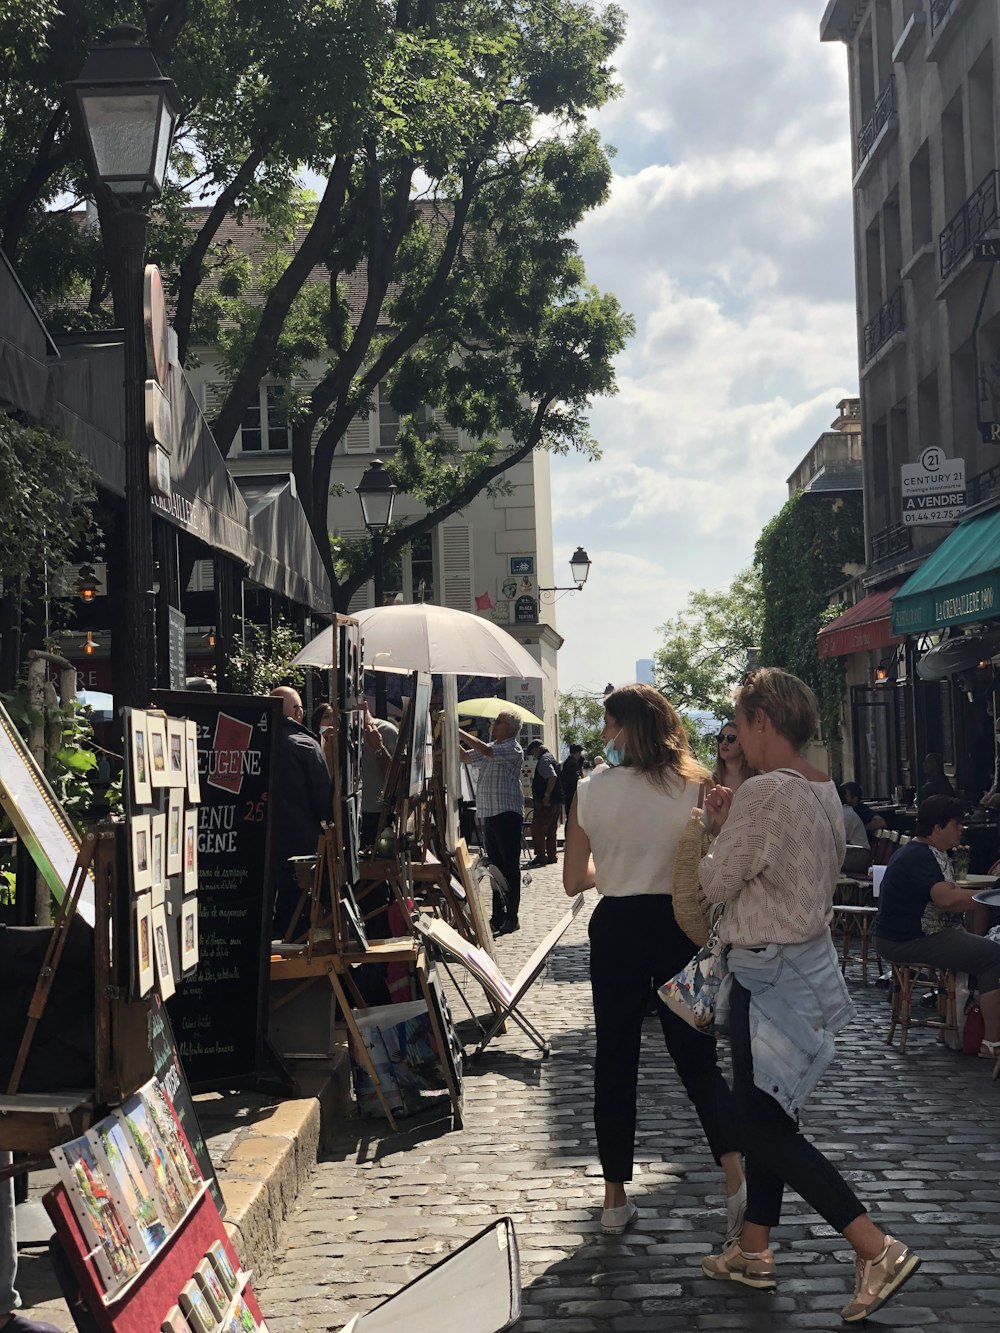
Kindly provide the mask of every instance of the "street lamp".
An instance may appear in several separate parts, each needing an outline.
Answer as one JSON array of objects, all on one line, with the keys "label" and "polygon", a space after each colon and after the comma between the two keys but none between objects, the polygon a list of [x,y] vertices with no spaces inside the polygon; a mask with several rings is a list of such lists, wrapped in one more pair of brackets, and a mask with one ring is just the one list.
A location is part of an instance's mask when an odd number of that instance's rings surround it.
[{"label": "street lamp", "polygon": [[555,593],[562,592],[578,592],[582,590],[587,581],[592,563],[586,551],[582,546],[578,546],[569,561],[573,586],[559,587],[539,587],[538,591],[542,600],[553,601]]},{"label": "street lamp", "polygon": [[[372,539],[374,596],[374,603],[377,608],[383,604],[383,544],[385,535],[391,523],[396,487],[387,473],[381,460],[375,458],[366,469],[356,490],[361,503],[364,524]],[[386,687],[383,673],[375,671],[375,693],[376,717],[384,719],[386,715]]]},{"label": "street lamp", "polygon": [[162,189],[173,131],[182,107],[173,82],[164,76],[138,28],[124,26],[111,29],[104,44],[92,50],[78,76],[66,89],[76,134],[84,149],[88,172],[98,205],[107,266],[111,280],[116,321],[123,330],[125,408],[124,435],[126,485],[124,547],[118,554],[119,568],[124,567],[124,595],[120,600],[113,655],[114,692],[118,705],[146,706],[155,680],[155,595],[153,589],[152,519],[144,395],[147,372],[143,300],[147,217],[146,210]]}]

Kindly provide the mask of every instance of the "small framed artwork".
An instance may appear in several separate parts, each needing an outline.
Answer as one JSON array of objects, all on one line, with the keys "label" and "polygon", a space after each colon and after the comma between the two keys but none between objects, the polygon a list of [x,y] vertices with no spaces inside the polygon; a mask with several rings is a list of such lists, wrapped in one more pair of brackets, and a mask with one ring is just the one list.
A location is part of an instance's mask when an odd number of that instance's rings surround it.
[{"label": "small framed artwork", "polygon": [[198,813],[196,809],[189,809],[184,812],[183,829],[183,886],[185,894],[196,891],[198,884],[197,833],[197,817]]},{"label": "small framed artwork", "polygon": [[179,788],[172,788],[169,793],[169,799],[167,815],[166,854],[166,876],[180,875],[183,867],[183,835],[184,791]]},{"label": "small framed artwork", "polygon": [[166,722],[168,770],[170,788],[183,788],[187,785],[186,752],[186,725],[184,721],[168,718]]},{"label": "small framed artwork", "polygon": [[200,1284],[192,1277],[181,1289],[179,1295],[180,1304],[193,1333],[213,1333],[219,1322],[208,1305]]},{"label": "small framed artwork", "polygon": [[130,713],[129,733],[130,743],[130,785],[132,804],[138,806],[150,804],[152,797],[149,762],[147,723],[147,716],[144,711],[133,709]]},{"label": "small framed artwork", "polygon": [[133,890],[136,894],[152,887],[151,831],[151,817],[147,814],[132,817],[129,826],[130,832]]},{"label": "small framed artwork", "polygon": [[180,918],[180,943],[181,969],[183,973],[197,965],[199,958],[198,933],[198,898],[193,896],[182,902]]},{"label": "small framed artwork", "polygon": [[207,1255],[211,1262],[221,1283],[230,1296],[234,1295],[239,1285],[239,1276],[233,1265],[222,1241],[215,1241],[209,1248]]},{"label": "small framed artwork", "polygon": [[167,818],[166,814],[154,814],[150,817],[151,831],[151,882],[154,889],[163,886],[166,876],[166,852]]},{"label": "small framed artwork", "polygon": [[170,773],[168,768],[166,722],[164,715],[147,713],[147,731],[150,779],[153,789],[170,785]]},{"label": "small framed artwork", "polygon": [[168,1312],[161,1325],[161,1333],[192,1333],[191,1326],[178,1306],[174,1305]]},{"label": "small framed artwork", "polygon": [[201,1285],[208,1304],[218,1320],[221,1320],[229,1304],[229,1295],[224,1288],[209,1258],[205,1257],[199,1262],[195,1269],[195,1278]]},{"label": "small framed artwork", "polygon": [[153,953],[151,911],[151,896],[147,893],[139,896],[136,901],[135,913],[136,935],[136,974],[138,994],[144,997],[153,987],[155,976]]},{"label": "small framed artwork", "polygon": [[185,724],[185,745],[187,796],[189,801],[196,804],[200,802],[200,784],[198,766],[197,725],[195,721],[188,719]]},{"label": "small framed artwork", "polygon": [[165,907],[161,904],[152,908],[151,914],[154,958],[159,984],[160,996],[166,1001],[176,990],[170,951]]}]

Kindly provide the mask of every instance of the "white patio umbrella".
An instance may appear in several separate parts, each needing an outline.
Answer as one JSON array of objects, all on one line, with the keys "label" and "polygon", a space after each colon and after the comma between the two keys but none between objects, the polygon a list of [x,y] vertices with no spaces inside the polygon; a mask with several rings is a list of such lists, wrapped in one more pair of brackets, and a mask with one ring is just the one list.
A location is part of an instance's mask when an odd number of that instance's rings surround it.
[{"label": "white patio umbrella", "polygon": [[[364,641],[364,667],[375,670],[404,674],[417,670],[438,673],[543,679],[542,668],[514,638],[488,620],[459,610],[426,603],[379,607],[357,612]],[[293,665],[330,668],[334,659],[334,627],[330,626],[304,647],[293,660]]]}]

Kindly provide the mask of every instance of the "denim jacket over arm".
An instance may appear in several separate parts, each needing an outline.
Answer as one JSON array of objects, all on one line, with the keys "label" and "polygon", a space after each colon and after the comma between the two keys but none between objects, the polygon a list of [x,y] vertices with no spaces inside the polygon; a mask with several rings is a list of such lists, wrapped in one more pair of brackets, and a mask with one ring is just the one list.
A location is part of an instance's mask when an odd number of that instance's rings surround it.
[{"label": "denim jacket over arm", "polygon": [[[788,1114],[795,1118],[833,1059],[835,1037],[853,1018],[855,1011],[846,988],[829,932],[805,943],[770,944],[759,950],[734,946],[729,950],[728,963],[732,975],[752,995],[749,1010],[751,1044],[755,1086],[775,1099]],[[716,1015],[724,1023],[724,1012]]]}]

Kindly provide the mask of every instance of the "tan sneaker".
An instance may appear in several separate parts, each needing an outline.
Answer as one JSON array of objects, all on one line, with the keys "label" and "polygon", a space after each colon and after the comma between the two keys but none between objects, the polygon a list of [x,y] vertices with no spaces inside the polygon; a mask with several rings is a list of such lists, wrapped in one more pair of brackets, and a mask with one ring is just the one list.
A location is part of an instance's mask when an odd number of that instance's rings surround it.
[{"label": "tan sneaker", "polygon": [[777,1283],[773,1253],[769,1248],[758,1255],[748,1256],[742,1251],[738,1243],[734,1242],[719,1255],[710,1255],[703,1258],[702,1269],[705,1276],[717,1280],[734,1281],[759,1290],[775,1291]]},{"label": "tan sneaker", "polygon": [[888,1301],[920,1267],[921,1259],[902,1243],[887,1235],[885,1249],[876,1260],[864,1260],[859,1257],[855,1259],[856,1283],[854,1297],[840,1313],[844,1322],[858,1322],[865,1319]]}]

